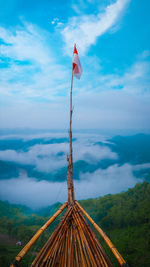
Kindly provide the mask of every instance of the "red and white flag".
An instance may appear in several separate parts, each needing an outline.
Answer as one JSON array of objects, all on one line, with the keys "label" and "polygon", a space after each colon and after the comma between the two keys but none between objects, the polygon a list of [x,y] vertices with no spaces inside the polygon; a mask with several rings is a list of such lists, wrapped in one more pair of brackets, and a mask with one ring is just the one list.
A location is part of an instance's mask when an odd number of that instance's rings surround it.
[{"label": "red and white flag", "polygon": [[73,74],[76,78],[80,79],[82,73],[82,69],[81,64],[79,59],[78,54],[76,47],[76,45],[74,45],[74,50],[72,64],[73,62]]}]

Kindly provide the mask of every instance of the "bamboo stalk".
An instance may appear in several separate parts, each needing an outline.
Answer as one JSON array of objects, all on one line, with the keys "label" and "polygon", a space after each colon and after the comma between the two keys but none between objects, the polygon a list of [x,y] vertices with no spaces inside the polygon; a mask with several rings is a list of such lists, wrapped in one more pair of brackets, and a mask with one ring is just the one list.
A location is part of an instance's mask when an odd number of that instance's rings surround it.
[{"label": "bamboo stalk", "polygon": [[53,261],[53,263],[49,266],[53,267],[51,266],[61,266],[62,259],[63,253],[64,244],[65,240],[66,230],[64,233],[64,230],[62,234],[61,232],[61,239],[59,240],[59,244],[56,255],[55,256],[55,261]]},{"label": "bamboo stalk", "polygon": [[79,208],[92,224],[95,228],[100,234],[103,238],[111,250],[114,255],[121,266],[128,266],[125,261],[120,254],[116,248],[111,241],[103,231],[93,220],[88,214],[80,205],[76,200],[75,202]]},{"label": "bamboo stalk", "polygon": [[65,233],[61,242],[59,250],[57,254],[56,261],[59,267],[63,266],[62,265],[62,260],[63,256],[64,252],[63,254],[65,239]]},{"label": "bamboo stalk", "polygon": [[73,266],[80,266],[80,257],[79,259],[80,256],[78,252],[77,243],[76,233],[76,229],[74,229],[74,238],[75,244],[74,242],[75,248],[75,265]]},{"label": "bamboo stalk", "polygon": [[71,233],[70,232],[70,228],[68,225],[68,236],[67,249],[67,267],[71,267],[69,266],[70,264],[70,259],[71,261],[70,257],[70,252],[71,244],[70,240],[71,242],[70,237]]},{"label": "bamboo stalk", "polygon": [[[87,264],[88,267],[90,267],[90,265],[89,258],[87,253],[86,248],[88,249],[88,246],[86,238],[81,226],[81,224],[79,220],[79,218],[77,218],[77,214],[74,214],[74,215],[76,218],[78,225],[78,231],[81,238],[82,247],[84,248],[84,252]],[[92,259],[91,251],[89,251],[89,255],[91,256]],[[85,246],[84,244],[85,242]]]},{"label": "bamboo stalk", "polygon": [[[31,265],[31,267],[35,267],[37,262],[38,262],[38,264],[42,261],[43,255],[45,255],[48,250],[48,249],[53,241],[57,235],[60,225],[61,226],[60,222],[58,226],[49,238],[45,245],[43,247],[38,254],[34,260]],[[68,210],[67,211],[64,216],[62,220],[60,221],[64,221],[63,220],[67,214]]]},{"label": "bamboo stalk", "polygon": [[70,208],[68,208],[64,216],[61,220],[59,224],[48,240],[41,250],[36,257],[33,262],[31,266],[33,267],[37,265],[34,265],[38,262],[40,262],[48,250],[48,249],[54,241],[60,229],[64,223],[66,218],[69,215],[72,210],[71,206]]},{"label": "bamboo stalk", "polygon": [[42,260],[41,267],[46,265],[46,266],[50,266],[49,265],[48,263],[50,262],[51,263],[53,261],[55,252],[57,252],[56,248],[58,241],[60,237],[60,233],[59,235],[60,230],[58,228],[55,236],[55,237],[50,240],[51,242],[48,244],[47,249],[41,257]]},{"label": "bamboo stalk", "polygon": [[72,223],[71,228],[71,254],[70,252],[71,256],[71,267],[75,266],[74,265],[73,261],[74,263],[74,228]]},{"label": "bamboo stalk", "polygon": [[69,230],[68,246],[68,262],[67,267],[71,267],[72,261],[71,257],[72,245],[72,225],[71,225],[68,230]]},{"label": "bamboo stalk", "polygon": [[64,267],[67,267],[67,263],[68,251],[68,232],[67,230],[66,237],[66,244],[64,254],[65,254],[64,263]]},{"label": "bamboo stalk", "polygon": [[[97,252],[96,254],[96,248],[94,247],[94,243],[92,239],[92,235],[89,235],[87,230],[83,227],[85,226],[81,219],[79,218],[78,220],[77,218],[79,225],[80,232],[81,231],[83,232],[82,239],[85,241],[86,245],[87,248],[89,253],[91,262],[92,262],[92,266],[99,266],[99,262],[100,258],[98,261],[98,256],[99,256]],[[76,211],[76,216],[78,216],[78,214]],[[89,240],[89,245],[88,243]]]},{"label": "bamboo stalk", "polygon": [[65,225],[66,225],[66,221],[70,215],[72,211],[72,207],[69,207],[67,211],[63,218],[63,219],[59,224],[53,233],[49,240],[48,245],[47,243],[47,248],[40,257],[40,260],[41,258],[43,264],[45,263],[51,252],[56,243],[56,242],[59,237],[59,232],[63,230]]},{"label": "bamboo stalk", "polygon": [[55,266],[56,264],[57,255],[59,252],[61,245],[63,241],[63,239],[66,233],[67,227],[67,222],[66,222],[63,228],[61,228],[58,234],[58,238],[56,242],[55,241],[55,246],[54,246],[50,256],[48,257],[51,257],[51,262],[50,260],[51,265],[49,266]]},{"label": "bamboo stalk", "polygon": [[[90,252],[89,250],[88,252],[88,249],[85,236],[84,235],[82,230],[80,228],[79,234],[81,242],[83,249],[85,259],[86,263],[86,266],[89,267],[91,266],[90,261],[91,263]],[[87,253],[89,252],[89,254]],[[94,267],[94,265],[92,266]]]},{"label": "bamboo stalk", "polygon": [[81,266],[86,267],[86,263],[84,259],[84,256],[81,243],[80,236],[79,238],[79,233],[77,232],[76,236],[78,243],[80,251],[81,259]]},{"label": "bamboo stalk", "polygon": [[70,151],[68,160],[68,170],[67,175],[68,191],[68,204],[74,203],[73,202],[75,198],[74,195],[73,174],[73,157],[72,140],[72,116],[73,112],[72,105],[72,97],[73,81],[73,65],[72,68],[72,75],[71,82],[70,99],[70,120],[69,137],[69,147]]},{"label": "bamboo stalk", "polygon": [[64,256],[65,252],[64,254],[66,242],[66,236],[65,236],[63,244],[62,253],[61,262],[60,263],[60,267],[64,267],[64,258],[65,254]]},{"label": "bamboo stalk", "polygon": [[94,254],[96,257],[95,252],[96,250],[98,253],[98,257],[101,263],[102,261],[103,258],[103,262],[102,265],[103,263],[105,267],[106,266],[112,267],[112,264],[105,252],[103,248],[98,241],[94,233],[89,225],[86,220],[78,206],[75,207],[78,209],[78,214],[81,218],[82,219],[81,221],[83,224],[83,230],[86,227],[87,230],[86,237],[89,242],[89,247],[90,245],[92,252],[94,248]]},{"label": "bamboo stalk", "polygon": [[[25,255],[26,255],[29,250],[38,239],[40,236],[47,228],[58,216],[66,207],[67,206],[67,202],[65,202],[57,212],[42,226],[32,238],[20,252],[16,257],[15,260],[16,263],[20,262]],[[15,263],[13,264],[11,264],[10,267],[15,267]]]}]

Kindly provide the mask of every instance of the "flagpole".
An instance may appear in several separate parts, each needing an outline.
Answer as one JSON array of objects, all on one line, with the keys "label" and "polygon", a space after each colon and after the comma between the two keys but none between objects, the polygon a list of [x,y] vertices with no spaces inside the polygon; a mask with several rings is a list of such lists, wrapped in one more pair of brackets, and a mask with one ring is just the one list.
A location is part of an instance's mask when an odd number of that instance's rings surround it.
[{"label": "flagpole", "polygon": [[67,175],[68,191],[68,202],[69,204],[73,203],[74,199],[74,193],[73,176],[73,157],[72,140],[72,116],[73,112],[72,105],[72,97],[73,81],[73,66],[72,68],[72,75],[71,82],[70,99],[70,120],[69,137],[69,150],[68,167]]}]

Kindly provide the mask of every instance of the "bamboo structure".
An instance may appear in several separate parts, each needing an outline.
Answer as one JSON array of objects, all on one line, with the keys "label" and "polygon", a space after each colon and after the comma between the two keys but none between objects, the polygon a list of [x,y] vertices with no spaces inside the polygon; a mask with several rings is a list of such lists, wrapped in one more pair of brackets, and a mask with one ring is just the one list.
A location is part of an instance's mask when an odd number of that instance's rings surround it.
[{"label": "bamboo structure", "polygon": [[37,254],[30,267],[56,267],[54,266],[63,267],[111,267],[113,266],[110,260],[106,254],[103,248],[99,242],[91,228],[86,219],[87,218],[93,226],[103,238],[113,253],[120,265],[120,266],[127,267],[127,264],[118,251],[107,236],[103,231],[92,219],[87,213],[80,205],[75,199],[74,191],[73,178],[73,161],[72,138],[72,99],[73,77],[73,69],[72,72],[71,86],[70,97],[70,118],[69,141],[69,156],[67,156],[68,165],[67,176],[68,196],[68,200],[62,206],[33,237],[21,251],[16,257],[14,261],[9,267],[16,267],[21,266],[20,263],[23,258],[29,250],[31,248],[41,235],[64,209],[67,208],[65,213],[58,225],[43,247],[38,254]]}]

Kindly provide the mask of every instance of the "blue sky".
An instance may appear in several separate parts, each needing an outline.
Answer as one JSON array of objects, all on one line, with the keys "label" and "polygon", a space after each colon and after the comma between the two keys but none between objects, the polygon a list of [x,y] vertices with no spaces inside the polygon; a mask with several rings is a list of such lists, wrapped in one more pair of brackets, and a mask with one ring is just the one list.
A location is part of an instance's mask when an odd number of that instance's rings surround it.
[{"label": "blue sky", "polygon": [[28,1],[20,0],[10,0],[4,1],[0,0],[0,95],[0,128],[30,127],[35,128],[68,128],[69,95],[70,87],[73,45],[76,43],[83,70],[83,74],[80,81],[74,79],[73,99],[74,105],[74,118],[73,122],[74,128],[127,129],[133,129],[139,131],[144,131],[150,129],[150,59],[150,18],[149,14],[150,4],[149,0],[116,0],[112,1],[84,0],[69,1],[45,0],[32,0]]}]

